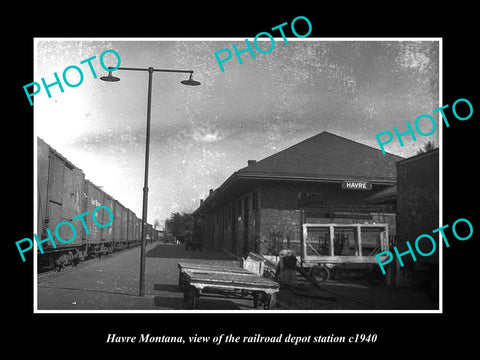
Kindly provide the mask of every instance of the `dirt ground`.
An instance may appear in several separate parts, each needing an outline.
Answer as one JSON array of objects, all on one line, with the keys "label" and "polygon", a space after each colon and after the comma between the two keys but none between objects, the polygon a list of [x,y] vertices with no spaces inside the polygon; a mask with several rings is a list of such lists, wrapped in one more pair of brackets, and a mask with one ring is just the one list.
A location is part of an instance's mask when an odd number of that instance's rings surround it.
[{"label": "dirt ground", "polygon": [[298,284],[295,288],[282,287],[277,297],[277,309],[304,310],[370,310],[374,311],[381,310],[438,310],[438,304],[431,300],[424,291],[418,289],[396,288],[392,288],[385,285],[374,286],[365,281],[332,280],[320,283],[320,289],[300,277],[297,277]]}]

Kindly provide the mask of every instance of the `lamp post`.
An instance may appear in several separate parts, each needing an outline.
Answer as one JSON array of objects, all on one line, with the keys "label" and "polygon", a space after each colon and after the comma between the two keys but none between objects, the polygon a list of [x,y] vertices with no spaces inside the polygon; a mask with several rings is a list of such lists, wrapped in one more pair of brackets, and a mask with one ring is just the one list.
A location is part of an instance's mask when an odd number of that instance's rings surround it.
[{"label": "lamp post", "polygon": [[[145,169],[143,193],[142,220],[141,235],[140,273],[139,296],[144,296],[145,292],[145,259],[146,237],[147,208],[148,202],[148,181],[149,159],[150,131],[151,105],[152,83],[153,72],[185,73],[191,74],[188,80],[181,81],[182,84],[186,85],[195,86],[200,85],[200,82],[193,80],[193,70],[174,70],[166,69],[142,68],[119,67],[114,70],[139,71],[147,71],[149,75],[148,82],[147,114],[146,137],[145,164]],[[116,82],[120,80],[119,78],[112,75],[113,70],[106,76],[99,77],[101,80],[109,82]]]}]

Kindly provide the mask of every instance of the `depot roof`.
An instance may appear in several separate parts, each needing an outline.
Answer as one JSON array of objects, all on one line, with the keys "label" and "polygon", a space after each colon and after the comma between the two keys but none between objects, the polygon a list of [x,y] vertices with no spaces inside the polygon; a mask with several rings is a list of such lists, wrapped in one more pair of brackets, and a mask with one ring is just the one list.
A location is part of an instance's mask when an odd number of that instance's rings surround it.
[{"label": "depot roof", "polygon": [[301,180],[361,180],[382,183],[396,183],[396,168],[395,163],[403,159],[402,157],[387,153],[384,155],[380,150],[346,138],[324,131],[297,144],[257,162],[249,161],[249,166],[238,170],[235,174],[239,177],[277,178]]},{"label": "depot roof", "polygon": [[396,181],[396,163],[404,158],[389,153],[383,154],[380,150],[352,140],[325,131],[259,161],[249,160],[248,166],[235,172],[216,190],[211,189],[209,195],[200,207],[207,204],[217,196],[225,192],[232,185],[238,182],[243,182],[251,180],[306,181],[311,182],[339,182],[347,180],[356,180],[367,181],[375,184],[394,185]]}]

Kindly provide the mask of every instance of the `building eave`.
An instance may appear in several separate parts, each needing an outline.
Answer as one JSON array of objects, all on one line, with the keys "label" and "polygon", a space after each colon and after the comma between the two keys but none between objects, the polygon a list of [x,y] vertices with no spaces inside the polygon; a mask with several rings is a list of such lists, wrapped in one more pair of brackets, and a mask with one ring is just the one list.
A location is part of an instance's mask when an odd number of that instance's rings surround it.
[{"label": "building eave", "polygon": [[271,173],[260,173],[262,172],[255,173],[251,172],[247,173],[239,171],[232,174],[225,182],[203,201],[203,204],[192,213],[196,214],[199,213],[201,209],[209,207],[210,203],[219,195],[226,192],[229,188],[239,181],[244,180],[273,181],[285,181],[306,182],[313,183],[311,182],[328,183],[341,183],[342,181],[357,180],[372,182],[372,185],[395,185],[397,181],[390,178],[372,178],[349,176],[348,177],[335,175],[327,176],[320,176],[312,174],[293,174]]},{"label": "building eave", "polygon": [[350,176],[328,175],[319,176],[315,174],[294,174],[272,173],[254,173],[251,172],[247,173],[238,173],[236,178],[241,179],[275,180],[284,181],[295,181],[318,182],[326,182],[339,183],[343,181],[356,180],[366,181],[370,182],[374,184],[394,185],[396,182],[396,180],[389,178],[370,177],[358,176]]}]

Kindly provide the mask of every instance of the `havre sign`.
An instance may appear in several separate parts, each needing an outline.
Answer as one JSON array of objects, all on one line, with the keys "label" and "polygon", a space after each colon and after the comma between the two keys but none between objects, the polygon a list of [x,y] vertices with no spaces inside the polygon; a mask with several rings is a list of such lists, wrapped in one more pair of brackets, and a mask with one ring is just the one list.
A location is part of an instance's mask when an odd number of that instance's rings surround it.
[{"label": "havre sign", "polygon": [[372,185],[370,182],[362,181],[342,181],[342,189],[355,190],[370,190],[372,189]]}]

